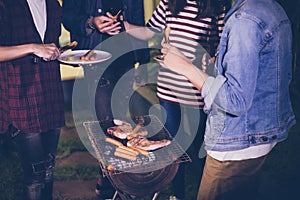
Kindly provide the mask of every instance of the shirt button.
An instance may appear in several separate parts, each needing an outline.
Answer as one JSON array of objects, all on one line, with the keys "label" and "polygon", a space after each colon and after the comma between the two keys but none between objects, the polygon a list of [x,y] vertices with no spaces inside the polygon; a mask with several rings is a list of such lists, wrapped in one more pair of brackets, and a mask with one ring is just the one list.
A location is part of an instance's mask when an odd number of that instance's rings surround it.
[{"label": "shirt button", "polygon": [[240,18],[241,17],[241,13],[236,13],[235,17],[236,15],[236,18]]},{"label": "shirt button", "polygon": [[267,34],[266,32],[266,37],[269,38],[271,37],[271,33],[269,31]]},{"label": "shirt button", "polygon": [[100,7],[97,11],[98,13],[102,13],[102,9]]}]

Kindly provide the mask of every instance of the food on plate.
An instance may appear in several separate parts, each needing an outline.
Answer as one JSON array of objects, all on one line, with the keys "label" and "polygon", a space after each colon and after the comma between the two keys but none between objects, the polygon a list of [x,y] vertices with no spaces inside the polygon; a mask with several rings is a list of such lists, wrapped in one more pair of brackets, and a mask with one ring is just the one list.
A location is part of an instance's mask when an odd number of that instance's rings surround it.
[{"label": "food on plate", "polygon": [[78,45],[78,42],[76,41],[74,41],[72,42],[67,45],[60,48],[59,49],[60,53],[63,53],[65,51],[70,50],[74,48]]},{"label": "food on plate", "polygon": [[97,54],[95,52],[90,56],[89,60],[91,61],[95,61]]},{"label": "food on plate", "polygon": [[141,137],[135,137],[127,142],[127,146],[130,147],[134,147],[149,151],[151,150],[155,150],[166,146],[170,144],[172,142],[169,140],[165,139],[156,141],[148,140],[147,138]]},{"label": "food on plate", "polygon": [[62,59],[66,61],[72,61],[77,60],[74,58],[77,58],[73,55],[69,55],[62,58]]},{"label": "food on plate", "polygon": [[66,55],[61,57],[61,60],[66,61],[95,61],[96,57],[97,57],[97,53],[92,50],[93,51],[89,51],[88,54],[82,55],[80,55],[82,56],[73,54]]},{"label": "food on plate", "polygon": [[120,142],[112,138],[106,137],[105,141],[112,144],[116,146],[122,146],[124,145]]},{"label": "food on plate", "polygon": [[129,160],[134,161],[138,158],[136,156],[130,155],[119,151],[115,151],[114,154],[114,156],[123,158]]},{"label": "food on plate", "polygon": [[95,54],[94,50],[89,50],[88,52],[80,57],[80,60],[86,61],[90,61],[95,60],[96,56],[96,52]]},{"label": "food on plate", "polygon": [[128,123],[124,121],[120,120],[114,120],[114,122],[116,125],[117,126],[110,127],[107,129],[107,133],[112,135],[118,138],[122,139],[126,139],[127,136],[131,134],[133,130],[131,124]]}]

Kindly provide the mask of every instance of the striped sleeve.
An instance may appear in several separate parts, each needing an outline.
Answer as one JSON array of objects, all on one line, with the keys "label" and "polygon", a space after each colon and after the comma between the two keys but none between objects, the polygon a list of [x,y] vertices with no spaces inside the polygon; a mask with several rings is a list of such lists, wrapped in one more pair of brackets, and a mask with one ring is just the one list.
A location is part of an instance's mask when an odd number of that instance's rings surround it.
[{"label": "striped sleeve", "polygon": [[167,1],[165,0],[161,0],[154,11],[151,18],[149,20],[146,25],[148,27],[154,28],[156,31],[160,32],[166,28],[166,17],[167,5]]}]

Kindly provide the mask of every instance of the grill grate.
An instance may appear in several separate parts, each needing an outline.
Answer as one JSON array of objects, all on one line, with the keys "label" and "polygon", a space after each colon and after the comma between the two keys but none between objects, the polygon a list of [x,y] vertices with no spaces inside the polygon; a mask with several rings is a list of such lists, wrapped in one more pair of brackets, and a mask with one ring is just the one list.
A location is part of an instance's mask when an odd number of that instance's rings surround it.
[{"label": "grill grate", "polygon": [[[96,121],[92,121],[84,122],[84,126],[88,134],[89,139],[95,152],[96,156],[104,175],[112,175],[126,173],[145,173],[155,171],[163,168],[173,163],[191,162],[190,158],[185,152],[179,144],[172,138],[159,119],[155,116],[151,115],[146,116],[138,117],[134,119],[132,124],[142,124],[142,129],[148,131],[148,139],[153,140],[158,140],[167,139],[172,140],[171,144],[163,148],[150,152],[150,156],[138,155],[136,161],[131,161],[116,157],[113,155],[116,147],[109,143],[105,142],[105,137],[110,136],[106,131],[108,127],[114,126],[113,120]],[[107,166],[111,166],[110,165],[114,166],[114,170],[107,171]],[[124,140],[118,140],[125,144],[128,141]]]}]

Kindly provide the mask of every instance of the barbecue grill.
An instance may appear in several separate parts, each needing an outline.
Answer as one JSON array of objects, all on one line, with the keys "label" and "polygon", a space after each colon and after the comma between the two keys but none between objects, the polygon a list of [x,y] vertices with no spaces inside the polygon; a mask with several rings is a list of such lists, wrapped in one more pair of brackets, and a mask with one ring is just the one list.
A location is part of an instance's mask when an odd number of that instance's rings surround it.
[{"label": "barbecue grill", "polygon": [[[113,156],[114,154],[115,146],[105,141],[105,137],[113,137],[107,133],[106,129],[115,125],[112,119],[101,121],[88,121],[83,124],[90,140],[96,156],[104,176],[107,176],[111,183],[115,188],[121,199],[125,200],[132,199],[132,196],[139,197],[145,196],[151,194],[155,194],[153,199],[155,199],[161,189],[172,181],[178,169],[179,164],[185,162],[191,162],[190,158],[175,139],[171,137],[169,133],[158,118],[153,115],[134,117],[132,121],[133,128],[137,124],[142,124],[142,130],[146,130],[150,134],[146,137],[150,140],[157,140],[168,139],[173,141],[167,146],[154,151],[151,151],[149,156],[139,155],[135,161],[131,161]],[[118,140],[125,144],[126,144],[126,140]],[[108,169],[108,166],[113,166],[113,169]],[[127,118],[126,122],[131,122]]]}]

